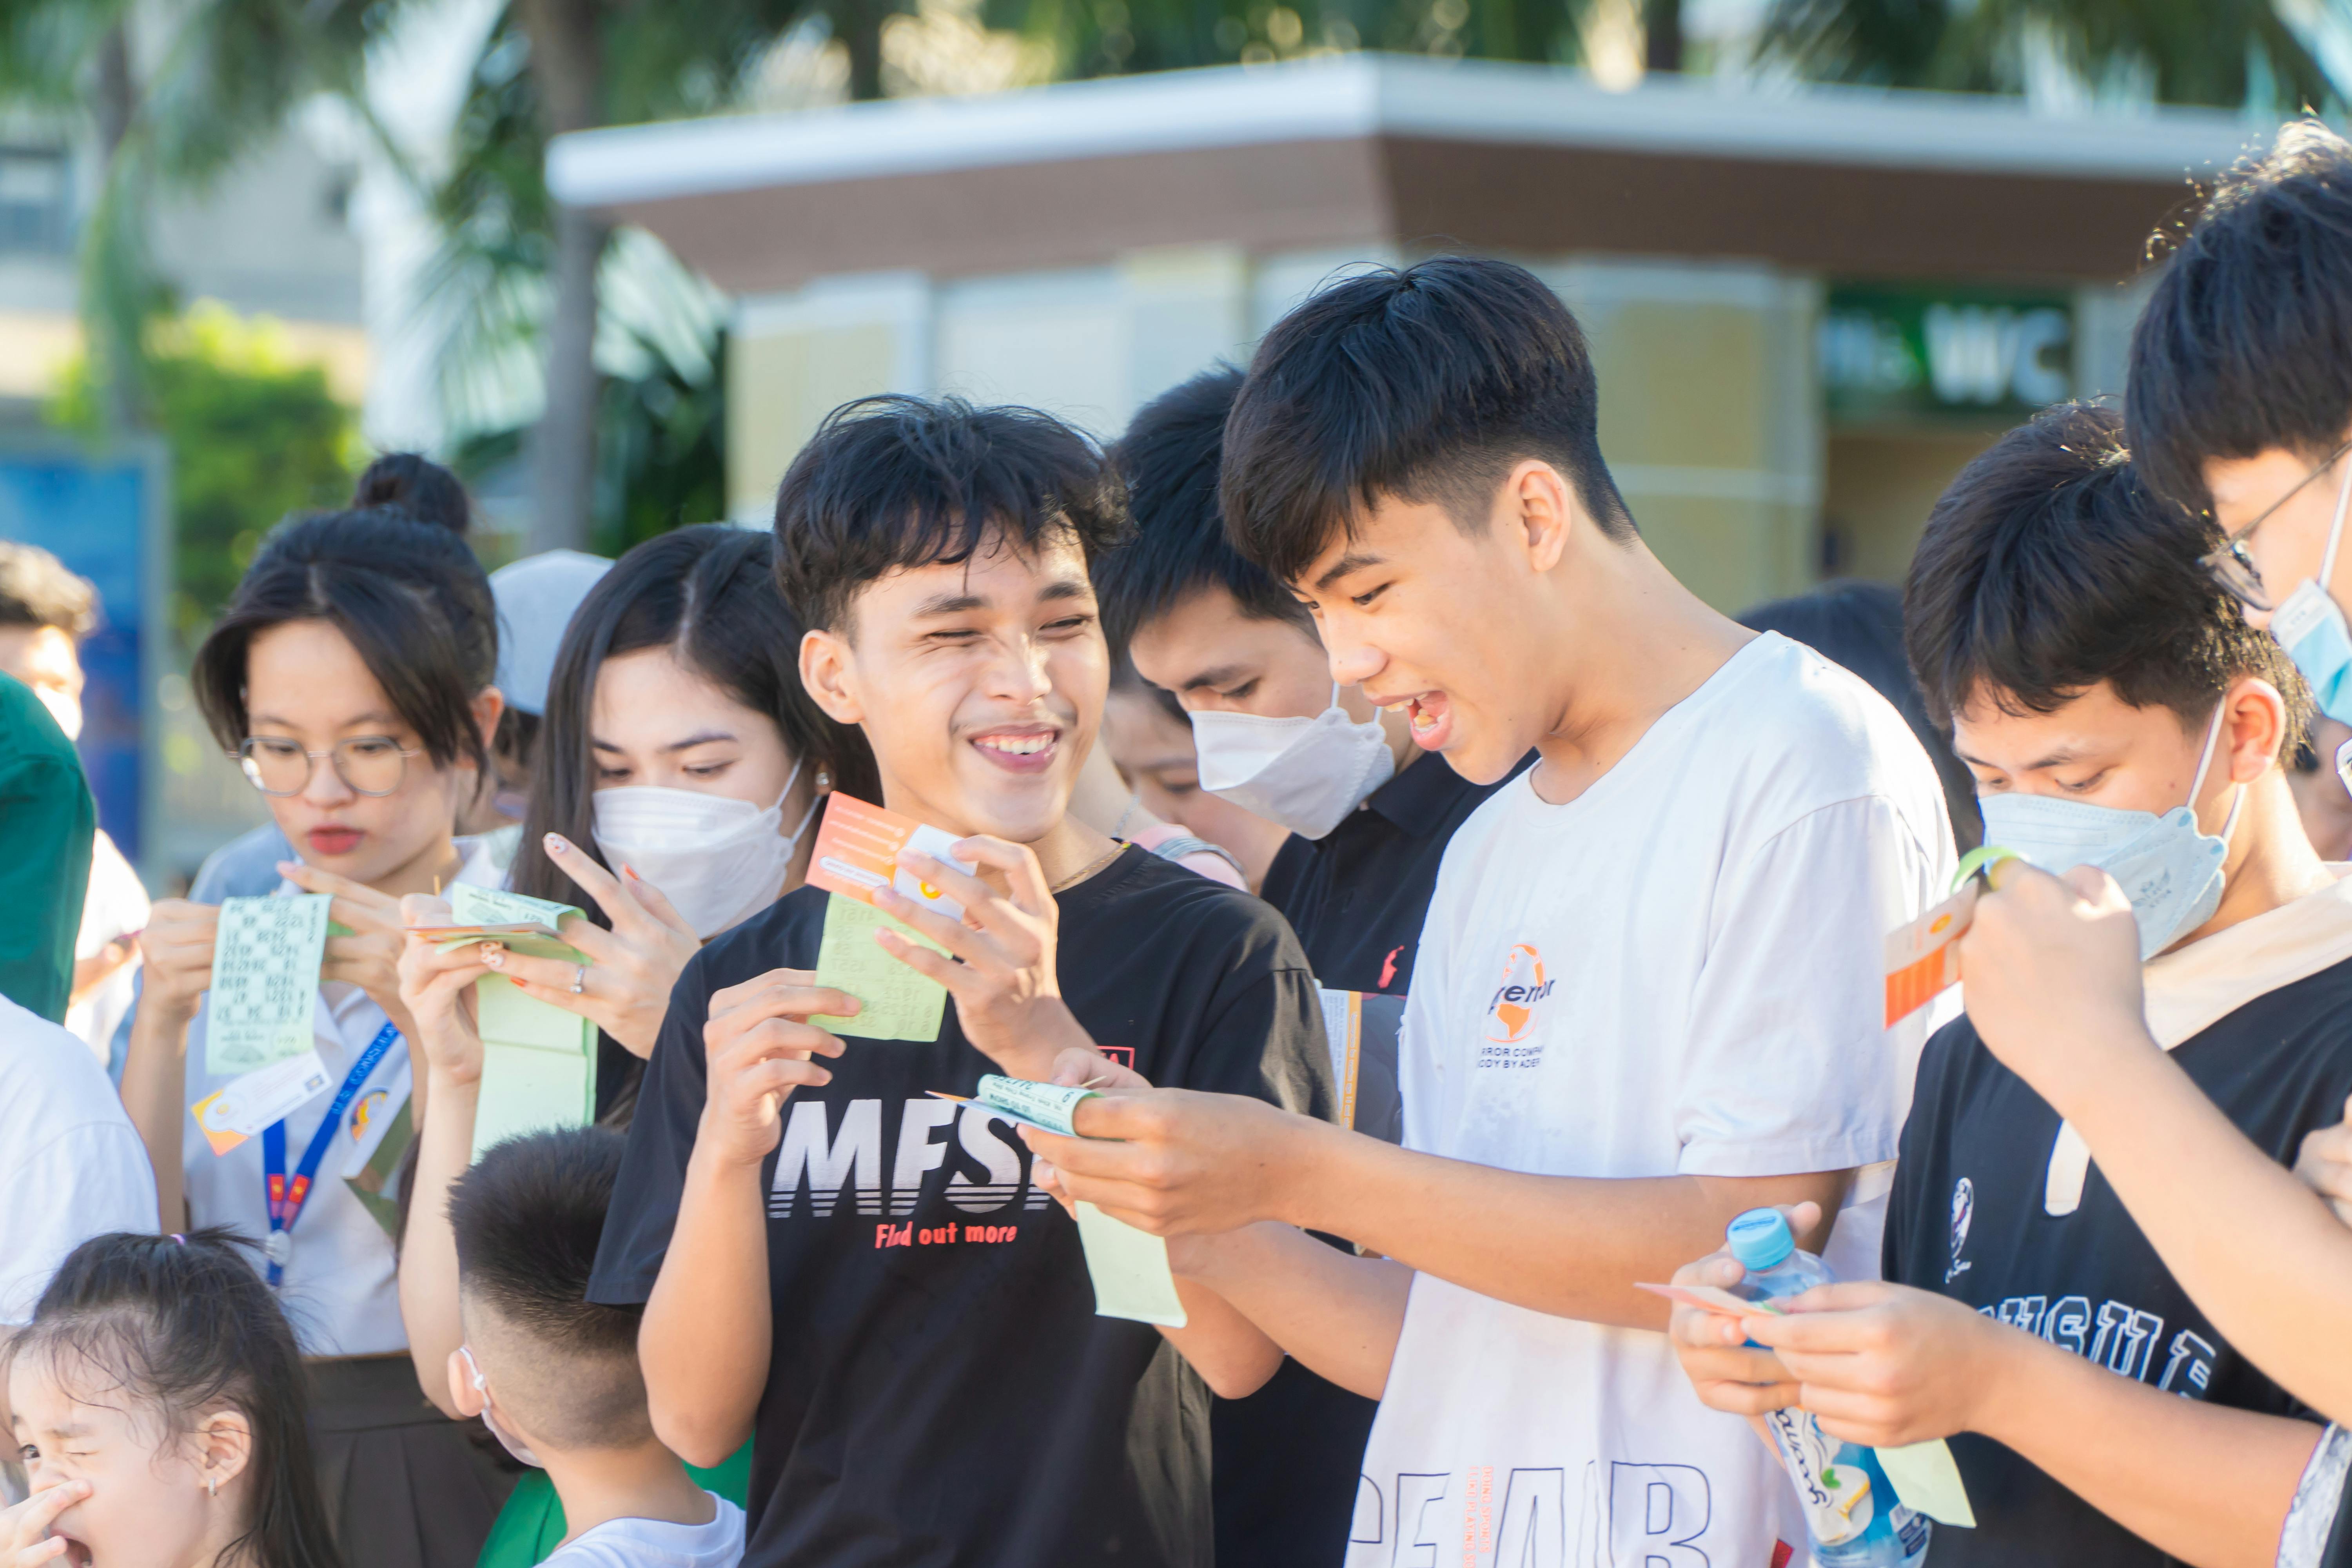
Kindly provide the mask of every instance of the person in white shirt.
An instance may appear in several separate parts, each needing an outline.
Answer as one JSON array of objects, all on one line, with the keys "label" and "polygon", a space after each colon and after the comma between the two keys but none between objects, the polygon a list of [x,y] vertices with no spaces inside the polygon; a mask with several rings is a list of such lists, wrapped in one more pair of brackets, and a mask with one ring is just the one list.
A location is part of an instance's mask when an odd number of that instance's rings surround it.
[{"label": "person in white shirt", "polygon": [[[1500,261],[1444,258],[1348,279],[1298,307],[1261,344],[1228,426],[1221,492],[1229,536],[1308,605],[1339,681],[1407,713],[1413,740],[1475,783],[1502,779],[1532,745],[1541,760],[1476,810],[1451,841],[1429,910],[1400,1046],[1404,1147],[1224,1097],[1118,1087],[1078,1106],[1078,1140],[1024,1131],[1070,1194],[1166,1236],[1178,1271],[1212,1287],[1314,1371],[1382,1401],[1360,1478],[1348,1562],[1359,1568],[1454,1558],[1514,1564],[1764,1563],[1805,1539],[1769,1451],[1698,1405],[1664,1340],[1665,1304],[1633,1287],[1672,1276],[1682,1240],[1706,1251],[1744,1207],[1811,1200],[1837,1220],[1827,1247],[1842,1272],[1869,1274],[1922,1023],[1884,1026],[1884,937],[1940,896],[1951,868],[1950,832],[1936,773],[1896,712],[1861,680],[1777,635],[1754,636],[1701,603],[1643,545],[1598,452],[1594,374],[1580,329],[1538,279]],[[1308,1229],[1354,1240],[1364,1257],[1322,1246]]]},{"label": "person in white shirt", "polygon": [[[623,1134],[601,1127],[531,1133],[498,1143],[466,1170],[471,1118],[461,1116],[455,1132],[428,1139],[420,1165],[410,1248],[452,1258],[464,1342],[447,1355],[445,1409],[460,1415],[479,1415],[517,1459],[545,1470],[558,1493],[567,1533],[545,1562],[567,1568],[733,1568],[743,1553],[746,1518],[742,1508],[698,1486],[655,1434],[636,1347],[643,1309],[592,1303],[588,1286],[625,1143]],[[430,965],[420,1009],[440,1013],[435,1052],[479,1073],[480,1046],[462,1029],[450,1036],[448,1016],[474,973],[468,964]],[[456,1090],[470,1099],[471,1079]]]},{"label": "person in white shirt", "polygon": [[318,1449],[329,1514],[350,1568],[420,1568],[474,1556],[509,1483],[457,1429],[416,1401],[398,1307],[388,1183],[366,1189],[426,1112],[408,1048],[415,1028],[398,994],[402,896],[493,878],[484,856],[464,854],[451,834],[459,805],[474,797],[499,710],[490,593],[470,549],[454,533],[388,513],[319,515],[286,525],[266,542],[195,659],[192,685],[213,734],[236,756],[299,858],[280,864],[278,894],[331,894],[330,927],[311,1015],[320,1087],[275,1123],[216,1152],[190,1109],[233,1081],[210,1062],[208,998],[220,907],[160,900],[141,940],[146,966],[122,1079],[122,1095],[154,1163],[162,1213],[172,1228],[225,1226],[255,1243],[311,1367]]},{"label": "person in white shirt", "polygon": [[66,1254],[90,1237],[113,1232],[153,1233],[158,1229],[155,1183],[145,1149],[107,1077],[76,1037],[6,998],[0,996],[0,1340],[29,1321],[39,1296]]}]

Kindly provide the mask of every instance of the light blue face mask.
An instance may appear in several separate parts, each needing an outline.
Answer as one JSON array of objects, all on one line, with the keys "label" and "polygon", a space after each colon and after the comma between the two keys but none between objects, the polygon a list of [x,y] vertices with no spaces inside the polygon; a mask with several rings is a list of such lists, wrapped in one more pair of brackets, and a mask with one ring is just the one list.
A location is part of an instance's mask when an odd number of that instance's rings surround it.
[{"label": "light blue face mask", "polygon": [[2347,501],[2352,501],[2352,463],[2348,463],[2326,545],[2318,576],[2300,584],[2275,610],[2269,628],[2309,684],[2316,705],[2329,718],[2352,725],[2352,630],[2347,630],[2346,613],[2327,591],[2345,525]]},{"label": "light blue face mask", "polygon": [[2099,867],[2115,879],[2132,906],[2139,931],[2143,963],[2210,919],[2222,896],[2227,847],[2245,793],[2240,788],[2220,836],[2200,833],[2193,808],[2217,743],[2223,711],[2217,706],[2189,793],[2189,803],[2163,814],[2104,807],[2087,802],[2011,791],[1979,796],[1986,844],[2015,851],[2037,868],[2057,874],[2081,864]]}]

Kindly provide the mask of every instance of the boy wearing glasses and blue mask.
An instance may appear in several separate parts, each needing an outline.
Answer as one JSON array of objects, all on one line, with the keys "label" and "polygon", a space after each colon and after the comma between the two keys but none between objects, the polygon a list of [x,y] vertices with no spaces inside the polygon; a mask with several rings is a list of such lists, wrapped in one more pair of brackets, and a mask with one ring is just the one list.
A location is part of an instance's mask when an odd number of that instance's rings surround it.
[{"label": "boy wearing glasses and blue mask", "polygon": [[[2106,871],[2128,902],[2134,953],[2145,962],[2146,1026],[2199,1093],[2270,1161],[2283,1164],[2352,1092],[2352,889],[2320,863],[2305,838],[2280,763],[2305,724],[2304,688],[2284,656],[2197,563],[2211,527],[2148,493],[2126,459],[2116,414],[2074,406],[2011,434],[1962,473],[1931,515],[1906,589],[1906,645],[1932,711],[1954,723],[1954,749],[1977,776],[1989,844],[2020,851],[2044,872]],[[2244,1353],[2166,1265],[2074,1125],[2116,1091],[2043,1095],[2004,1066],[1971,1017],[1941,1029],[1924,1052],[1888,1212],[1882,1282],[1832,1285],[1769,1323],[1678,1311],[1672,1334],[1703,1400],[1748,1415],[1802,1401],[1837,1436],[1880,1447],[1948,1436],[1973,1501],[1978,1528],[1937,1532],[1937,1567],[2268,1562],[2323,1430],[2317,1416]],[[1717,1256],[1684,1271],[1686,1281],[1736,1284],[1739,1265]],[[1969,996],[1997,972],[1970,952],[1962,962]]]}]

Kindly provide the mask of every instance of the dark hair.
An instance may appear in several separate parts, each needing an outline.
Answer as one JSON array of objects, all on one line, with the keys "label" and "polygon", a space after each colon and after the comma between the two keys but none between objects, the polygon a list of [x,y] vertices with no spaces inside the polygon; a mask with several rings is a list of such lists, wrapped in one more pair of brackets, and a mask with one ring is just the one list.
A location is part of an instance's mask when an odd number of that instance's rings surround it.
[{"label": "dark hair", "polygon": [[380,456],[363,471],[356,484],[352,506],[356,510],[386,509],[396,510],[417,521],[441,527],[463,537],[469,531],[472,510],[463,485],[451,471],[416,453],[400,452]]},{"label": "dark hair", "polygon": [[341,1558],[328,1523],[308,1430],[308,1381],[294,1334],[275,1298],[247,1258],[252,1245],[224,1226],[173,1237],[116,1233],[94,1237],[68,1254],[6,1353],[10,1365],[37,1356],[61,1376],[93,1373],[111,1379],[116,1389],[157,1410],[173,1430],[185,1433],[212,1406],[233,1405],[250,1425],[253,1507],[245,1531],[220,1554],[220,1563],[250,1562],[257,1568],[340,1568]]},{"label": "dark hair", "polygon": [[2189,233],[2178,242],[2132,337],[2126,405],[2136,458],[2159,492],[2195,510],[2208,504],[2202,466],[2207,459],[2245,458],[2275,447],[2315,456],[2334,450],[2352,423],[2352,146],[2315,120],[2284,126],[2268,155],[2241,163],[2221,180]]},{"label": "dark hair", "polygon": [[2163,503],[2147,491],[2128,460],[2120,416],[2110,408],[2067,404],[2008,434],[1965,468],[1936,504],[1912,563],[1905,597],[1906,643],[1931,716],[1942,725],[1981,688],[2007,712],[2048,712],[2104,680],[2133,706],[2164,705],[2189,725],[2204,720],[2231,680],[2249,674],[2268,680],[2286,698],[2289,751],[2304,735],[2308,690],[2273,638],[2247,626],[2238,603],[2199,563],[2221,536],[2210,521]]},{"label": "dark hair", "polygon": [[1466,534],[1484,531],[1496,489],[1516,462],[1538,458],[1559,469],[1604,535],[1631,539],[1635,525],[1606,468],[1597,440],[1597,385],[1587,343],[1576,321],[1550,289],[1526,269],[1496,259],[1449,257],[1360,273],[1328,287],[1280,320],[1258,348],[1226,427],[1221,497],[1228,533],[1237,552],[1286,582],[1296,581],[1338,532],[1352,536],[1355,517],[1384,498],[1442,505]]},{"label": "dark hair", "polygon": [[1981,843],[1982,830],[1973,776],[1953,752],[1948,732],[1931,719],[1905,653],[1901,591],[1880,583],[1848,580],[1829,584],[1806,594],[1752,606],[1736,618],[1744,626],[1759,631],[1773,631],[1804,645],[1863,679],[1896,709],[1927,752],[1942,784],[1957,845],[1963,852]]},{"label": "dark hair", "polygon": [[863,798],[879,799],[878,777],[862,732],[834,721],[818,708],[800,680],[797,653],[803,631],[775,590],[775,542],[769,535],[721,523],[684,527],[645,542],[624,554],[590,591],[568,624],[552,669],[526,826],[510,870],[510,886],[519,892],[569,903],[578,900],[578,888],[545,853],[544,837],[555,831],[603,865],[593,834],[595,768],[589,725],[597,676],[606,658],[662,647],[743,705],[770,717],[803,766],[830,773],[834,786]]},{"label": "dark hair", "polygon": [[616,1130],[593,1127],[533,1132],[498,1142],[452,1184],[446,1204],[457,1251],[461,1297],[467,1306],[486,1309],[540,1349],[573,1363],[590,1359],[627,1364],[629,1376],[602,1383],[575,1364],[543,1381],[550,1407],[531,1413],[564,1447],[611,1447],[644,1436],[647,1424],[642,1384],[635,1369],[642,1308],[600,1304],[587,1299],[590,1280],[627,1139]]},{"label": "dark hair", "polygon": [[1107,635],[1114,650],[1123,650],[1136,631],[1198,589],[1222,586],[1245,617],[1282,621],[1315,637],[1312,618],[1295,596],[1263,569],[1236,553],[1227,540],[1218,501],[1219,466],[1225,425],[1244,377],[1238,369],[1221,364],[1158,396],[1140,410],[1108,456],[1124,484],[1132,530],[1126,541],[1102,556],[1092,569]]},{"label": "dark hair", "polygon": [[1191,726],[1190,715],[1175,694],[1145,679],[1126,657],[1116,657],[1112,665],[1108,689],[1113,693],[1123,693],[1149,699],[1165,714],[1189,732]]},{"label": "dark hair", "polygon": [[445,767],[462,758],[484,766],[487,748],[469,705],[495,678],[497,619],[488,580],[469,547],[456,533],[387,511],[346,511],[292,520],[268,536],[195,657],[191,679],[197,702],[218,742],[234,751],[247,734],[247,658],[254,637],[277,626],[305,619],[325,620],[347,637],[401,718],[415,730],[435,764]]},{"label": "dark hair", "polygon": [[90,582],[68,569],[53,553],[32,545],[0,540],[0,626],[57,627],[78,641],[93,630],[98,621],[96,588]]},{"label": "dark hair", "polygon": [[781,480],[774,513],[778,586],[793,613],[809,626],[843,630],[856,590],[897,568],[966,562],[993,535],[1026,551],[1066,532],[1074,537],[1089,562],[1119,538],[1124,521],[1116,480],[1092,444],[1071,426],[1034,409],[1009,406],[977,408],[961,399],[886,395],[855,400],[830,412]]}]

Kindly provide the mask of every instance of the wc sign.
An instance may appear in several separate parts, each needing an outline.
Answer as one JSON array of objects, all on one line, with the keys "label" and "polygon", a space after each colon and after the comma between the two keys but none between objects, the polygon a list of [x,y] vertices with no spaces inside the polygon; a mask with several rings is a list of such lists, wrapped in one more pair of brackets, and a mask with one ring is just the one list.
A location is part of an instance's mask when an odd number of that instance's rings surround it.
[{"label": "wc sign", "polygon": [[1923,290],[1857,286],[1830,289],[1819,330],[1818,349],[1828,414],[1840,422],[1869,422],[1972,416],[2021,416],[2073,395],[2074,329],[2072,301],[2063,296],[1979,289]]}]

